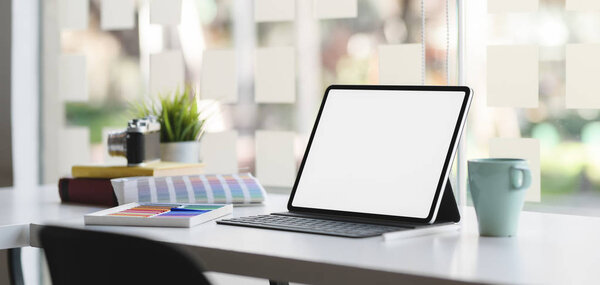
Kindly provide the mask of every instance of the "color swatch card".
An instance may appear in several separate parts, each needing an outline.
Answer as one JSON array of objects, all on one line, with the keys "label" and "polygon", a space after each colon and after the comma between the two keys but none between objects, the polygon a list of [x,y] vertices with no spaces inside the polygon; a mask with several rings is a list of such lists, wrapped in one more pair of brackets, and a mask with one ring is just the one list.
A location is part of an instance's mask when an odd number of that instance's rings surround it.
[{"label": "color swatch card", "polygon": [[227,205],[219,204],[189,204],[179,203],[175,204],[167,203],[162,204],[144,203],[131,203],[115,207],[83,216],[86,225],[109,225],[132,226],[148,226],[171,227],[191,227],[223,216],[232,214],[233,208],[231,204]]},{"label": "color swatch card", "polygon": [[261,203],[265,200],[266,192],[258,180],[249,173],[237,174],[223,175],[219,174],[213,175],[198,175],[155,177],[134,177],[113,179],[111,180],[119,205],[135,202],[148,203],[191,203],[256,204]]}]

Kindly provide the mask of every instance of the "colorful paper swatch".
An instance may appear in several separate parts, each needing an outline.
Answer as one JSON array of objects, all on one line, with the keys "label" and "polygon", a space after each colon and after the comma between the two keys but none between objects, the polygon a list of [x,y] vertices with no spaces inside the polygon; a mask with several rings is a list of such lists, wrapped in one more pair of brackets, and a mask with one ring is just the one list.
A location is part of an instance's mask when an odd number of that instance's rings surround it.
[{"label": "colorful paper swatch", "polygon": [[599,97],[600,87],[597,82],[600,71],[600,44],[568,44],[566,48],[566,107],[577,109],[596,109],[600,108],[600,95]]},{"label": "colorful paper swatch", "polygon": [[199,215],[205,213],[212,211],[210,210],[195,210],[175,209],[171,209],[171,211],[163,213],[158,215],[160,217],[191,217]]},{"label": "colorful paper swatch", "polygon": [[286,21],[290,21],[294,20],[295,16],[295,0],[254,0],[254,20],[257,22],[269,22]]},{"label": "colorful paper swatch", "polygon": [[293,47],[271,47],[269,48],[260,48],[256,51],[255,74],[255,101],[258,103],[294,103],[296,95],[296,74],[295,51]]},{"label": "colorful paper swatch", "polygon": [[[523,12],[528,12],[532,13],[537,11],[539,4],[539,0],[488,0],[488,13],[500,13]],[[595,1],[591,0],[589,1]]]},{"label": "colorful paper swatch", "polygon": [[104,30],[116,30],[131,29],[135,27],[135,0],[101,0],[101,28]]},{"label": "colorful paper swatch", "polygon": [[538,54],[538,47],[533,45],[525,45],[503,46],[489,46],[487,49],[487,106],[492,107],[538,108],[539,101]]},{"label": "colorful paper swatch", "polygon": [[398,45],[379,45],[379,84],[396,84],[419,85],[422,83],[422,53],[420,44],[402,44]]},{"label": "colorful paper swatch", "polygon": [[115,179],[111,180],[119,204],[124,204],[134,202],[167,203],[225,203],[246,204],[263,202],[265,198],[265,191],[257,179],[249,173],[244,173],[240,174],[220,175],[200,175],[165,177],[136,177]]},{"label": "colorful paper swatch", "polygon": [[314,8],[315,18],[322,19],[354,18],[357,17],[357,0],[314,0]]},{"label": "colorful paper swatch", "polygon": [[128,209],[124,210],[114,213],[108,215],[111,216],[121,216],[136,217],[140,217],[145,218],[155,216],[159,214],[164,213],[170,211],[173,206],[165,205],[167,206],[155,205],[143,205],[135,207]]},{"label": "colorful paper swatch", "polygon": [[184,205],[162,204],[145,204],[107,215],[112,216],[138,217],[142,218],[161,217],[190,217],[199,215],[223,207],[222,205]]}]

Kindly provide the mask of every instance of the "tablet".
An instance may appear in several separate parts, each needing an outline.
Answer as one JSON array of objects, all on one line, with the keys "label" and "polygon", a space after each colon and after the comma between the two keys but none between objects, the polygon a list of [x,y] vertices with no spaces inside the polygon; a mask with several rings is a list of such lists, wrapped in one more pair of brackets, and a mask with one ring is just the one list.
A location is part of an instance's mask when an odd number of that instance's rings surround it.
[{"label": "tablet", "polygon": [[376,218],[423,223],[431,223],[435,221],[443,192],[445,188],[472,97],[469,87],[416,86],[373,86],[333,85],[326,90],[288,203],[289,211]]}]

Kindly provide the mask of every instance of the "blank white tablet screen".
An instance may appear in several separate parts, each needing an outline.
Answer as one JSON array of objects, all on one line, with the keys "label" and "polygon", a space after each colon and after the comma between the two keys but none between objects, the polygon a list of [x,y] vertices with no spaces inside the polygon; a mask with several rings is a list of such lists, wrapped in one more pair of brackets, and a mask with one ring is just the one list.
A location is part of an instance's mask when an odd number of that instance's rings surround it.
[{"label": "blank white tablet screen", "polygon": [[435,193],[450,146],[465,95],[463,91],[411,91],[389,90],[353,90],[331,89],[326,102],[292,202],[292,206],[310,208],[420,218],[427,218],[433,203]]}]

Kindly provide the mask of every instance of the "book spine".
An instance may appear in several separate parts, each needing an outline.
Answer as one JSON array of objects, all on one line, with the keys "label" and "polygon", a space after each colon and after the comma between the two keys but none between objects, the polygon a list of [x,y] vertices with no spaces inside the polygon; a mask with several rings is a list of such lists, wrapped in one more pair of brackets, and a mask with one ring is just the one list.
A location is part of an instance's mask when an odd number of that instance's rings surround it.
[{"label": "book spine", "polygon": [[60,178],[58,185],[58,190],[62,202],[77,203],[102,206],[115,206],[118,204],[111,184],[109,179],[98,179],[76,178]]},{"label": "book spine", "polygon": [[149,168],[135,167],[103,167],[81,166],[73,166],[71,170],[71,175],[75,178],[117,178],[123,177],[146,176],[154,176],[154,169]]}]

